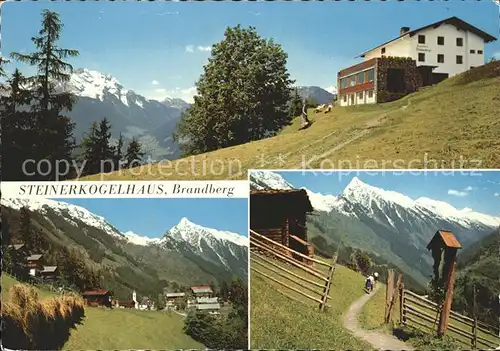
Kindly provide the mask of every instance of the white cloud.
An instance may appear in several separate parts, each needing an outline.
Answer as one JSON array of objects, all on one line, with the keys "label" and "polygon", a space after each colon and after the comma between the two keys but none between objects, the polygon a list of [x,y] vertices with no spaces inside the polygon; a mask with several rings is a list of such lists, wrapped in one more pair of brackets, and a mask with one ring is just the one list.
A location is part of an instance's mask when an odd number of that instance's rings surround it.
[{"label": "white cloud", "polygon": [[468,193],[464,191],[455,190],[453,189],[449,189],[448,191],[448,195],[450,195],[460,197],[464,197],[468,195]]},{"label": "white cloud", "polygon": [[211,46],[197,46],[197,50],[199,51],[206,52],[210,52],[212,50]]},{"label": "white cloud", "polygon": [[476,189],[470,186],[467,187],[463,190],[466,191],[473,191],[471,190]]},{"label": "white cloud", "polygon": [[500,193],[494,193],[495,198],[496,197],[500,197]]},{"label": "white cloud", "polygon": [[173,89],[158,88],[150,91],[144,95],[149,99],[161,101],[169,97],[172,98],[179,98],[189,103],[194,103],[194,97],[197,93],[196,87],[184,88],[177,87]]},{"label": "white cloud", "polygon": [[325,89],[325,90],[332,94],[337,94],[337,87],[335,86],[330,86],[326,88]]},{"label": "white cloud", "polygon": [[159,82],[156,80],[154,80],[150,83],[153,85],[159,85]]},{"label": "white cloud", "polygon": [[190,53],[194,53],[195,51],[204,52],[209,52],[213,49],[212,48],[211,46],[205,46],[199,45],[195,47],[195,45],[188,45],[185,47],[185,51]]}]

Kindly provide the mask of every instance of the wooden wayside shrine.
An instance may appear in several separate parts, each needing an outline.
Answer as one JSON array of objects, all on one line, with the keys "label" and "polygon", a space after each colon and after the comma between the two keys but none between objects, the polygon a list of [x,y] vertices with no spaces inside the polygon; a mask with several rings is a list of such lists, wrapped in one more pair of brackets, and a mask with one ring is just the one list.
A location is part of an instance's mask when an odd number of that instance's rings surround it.
[{"label": "wooden wayside shrine", "polygon": [[[427,249],[431,251],[434,261],[434,266],[435,282],[443,288],[444,288],[445,296],[440,316],[438,328],[438,335],[441,336],[445,335],[448,325],[450,315],[455,277],[457,254],[458,249],[461,249],[461,245],[451,231],[442,230],[438,230],[427,246]],[[439,270],[442,258],[443,260],[443,264],[441,272]]]},{"label": "wooden wayside shrine", "polygon": [[[314,211],[306,191],[302,189],[300,190],[275,190],[251,191],[250,196],[250,228],[261,235],[278,243],[309,257],[314,257],[314,251],[313,246],[307,241],[307,215]],[[314,265],[313,261],[308,260],[301,257],[295,257],[295,258],[308,264]],[[293,256],[293,254],[277,246],[276,249],[281,250],[285,256]]]}]

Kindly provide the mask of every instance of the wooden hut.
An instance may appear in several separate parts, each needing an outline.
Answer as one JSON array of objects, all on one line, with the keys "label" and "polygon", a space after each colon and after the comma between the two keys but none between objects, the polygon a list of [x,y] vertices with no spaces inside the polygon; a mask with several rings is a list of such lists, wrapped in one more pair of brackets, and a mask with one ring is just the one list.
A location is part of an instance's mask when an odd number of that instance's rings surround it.
[{"label": "wooden hut", "polygon": [[57,279],[59,272],[58,267],[56,266],[44,266],[42,271],[40,271],[40,275],[44,280],[49,281],[54,281]]},{"label": "wooden hut", "polygon": [[86,305],[91,306],[102,306],[111,307],[111,292],[107,290],[88,290],[90,291],[86,291],[82,294]]},{"label": "wooden hut", "polygon": [[37,276],[43,269],[43,255],[41,254],[32,254],[27,257],[26,256],[24,267],[28,270],[30,275],[33,276]]},{"label": "wooden hut", "polygon": [[[306,191],[302,189],[298,190],[275,190],[251,191],[250,196],[250,229],[265,237],[290,248],[309,257],[313,257],[314,253],[313,246],[308,242],[307,235],[307,215],[314,211]],[[301,259],[305,263],[312,264],[312,262],[306,259]],[[292,256],[287,251],[286,254]]]}]

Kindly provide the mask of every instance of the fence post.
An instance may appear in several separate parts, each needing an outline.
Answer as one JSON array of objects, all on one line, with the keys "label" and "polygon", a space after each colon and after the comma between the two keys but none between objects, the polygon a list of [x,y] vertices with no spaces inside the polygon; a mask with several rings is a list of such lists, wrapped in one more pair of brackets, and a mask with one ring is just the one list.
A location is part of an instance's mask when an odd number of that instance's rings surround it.
[{"label": "fence post", "polygon": [[477,330],[478,324],[477,320],[476,301],[476,288],[474,284],[473,289],[473,325],[472,330],[473,334],[472,341],[472,348],[475,349],[477,348]]},{"label": "fence post", "polygon": [[330,268],[329,269],[327,281],[325,284],[325,288],[324,289],[323,294],[319,308],[321,312],[323,312],[328,301],[328,298],[330,289],[337,260],[337,254],[335,254],[332,260],[332,263]]},{"label": "fence post", "polygon": [[389,323],[391,312],[391,302],[393,298],[394,292],[394,270],[389,268],[388,272],[388,276],[386,288],[386,296],[385,317],[385,324]]},{"label": "fence post", "polygon": [[404,305],[404,285],[402,282],[399,289],[400,307],[400,322],[401,326],[406,326],[405,314]]}]

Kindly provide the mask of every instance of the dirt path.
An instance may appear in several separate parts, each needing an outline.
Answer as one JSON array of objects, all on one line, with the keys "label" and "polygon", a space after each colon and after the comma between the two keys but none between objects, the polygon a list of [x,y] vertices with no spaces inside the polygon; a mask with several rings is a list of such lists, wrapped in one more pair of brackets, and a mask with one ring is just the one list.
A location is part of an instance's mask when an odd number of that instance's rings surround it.
[{"label": "dirt path", "polygon": [[[336,145],[336,146],[324,153],[316,156],[308,160],[309,165],[310,163],[323,159],[332,154],[338,151],[354,141],[364,136],[370,132],[370,129],[379,126],[383,122],[386,117],[394,111],[389,111],[369,120],[365,124],[363,129],[357,133],[352,137]],[[339,131],[334,131],[323,137],[300,149],[299,151],[303,149],[308,148],[312,145],[322,141],[327,138],[335,134],[339,133]],[[411,99],[409,99],[406,105],[399,109],[404,110],[411,105]],[[301,161],[301,164],[297,165],[299,169],[304,167],[304,165]],[[298,150],[294,150],[295,153]]]},{"label": "dirt path", "polygon": [[373,293],[365,295],[351,304],[344,318],[344,327],[353,333],[357,337],[367,342],[372,345],[375,350],[414,350],[411,346],[399,340],[394,336],[381,332],[365,330],[360,327],[358,320],[358,316],[366,302],[375,295],[375,292],[379,289],[380,284]]}]

